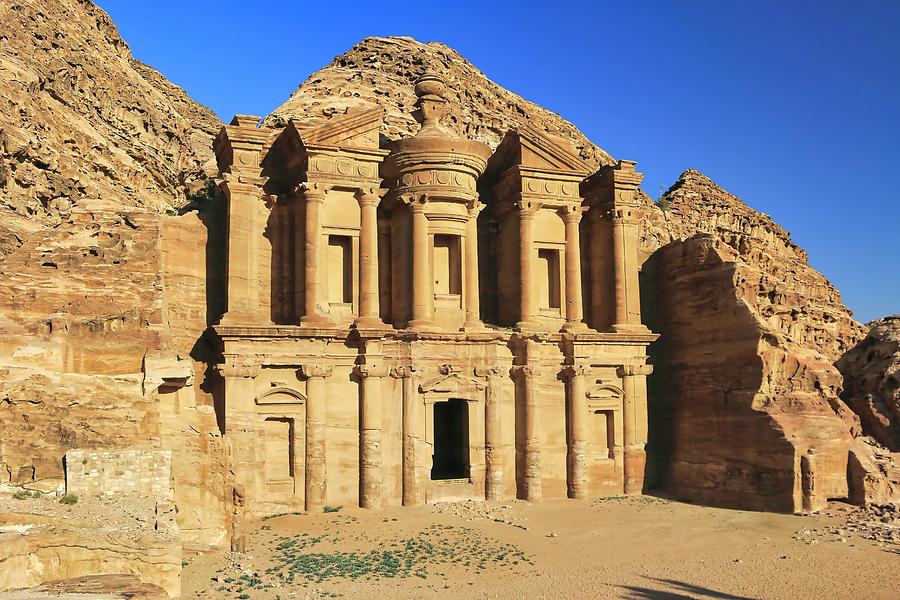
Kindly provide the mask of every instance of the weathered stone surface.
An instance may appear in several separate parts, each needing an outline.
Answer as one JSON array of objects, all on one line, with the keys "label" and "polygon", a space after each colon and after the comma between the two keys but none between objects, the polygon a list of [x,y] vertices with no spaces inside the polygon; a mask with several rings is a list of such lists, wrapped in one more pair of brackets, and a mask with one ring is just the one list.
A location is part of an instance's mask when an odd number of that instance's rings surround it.
[{"label": "weathered stone surface", "polygon": [[212,112],[189,99],[182,89],[172,84],[152,68],[134,59],[109,17],[93,3],[70,0],[49,3],[32,0],[2,3],[0,16],[4,31],[0,41],[0,79],[3,91],[0,101],[0,209],[35,217],[44,222],[57,222],[73,205],[88,209],[142,207],[161,212],[184,203],[187,186],[202,176],[203,167],[212,157],[209,141],[220,123]]},{"label": "weathered stone surface", "polygon": [[284,104],[271,113],[262,124],[266,126],[284,126],[290,118],[305,121],[325,119],[329,115],[344,113],[347,109],[380,105],[386,110],[381,134],[394,140],[414,135],[420,128],[410,113],[416,101],[412,84],[421,76],[428,73],[440,76],[447,82],[450,103],[453,114],[446,125],[461,137],[482,142],[495,149],[507,131],[526,124],[548,134],[569,139],[574,143],[580,156],[592,167],[615,164],[615,160],[585,137],[571,122],[495,84],[452,48],[437,42],[422,43],[408,37],[368,37],[309,77]]},{"label": "weathered stone surface", "polygon": [[861,418],[863,431],[891,450],[900,452],[900,315],[894,315],[868,323],[869,331],[865,338],[843,355],[836,364],[844,378],[844,392],[841,397]]},{"label": "weathered stone surface", "polygon": [[[656,320],[648,316],[648,324],[659,327],[661,335],[652,356],[657,372],[650,378],[651,432],[649,449],[658,483],[674,495],[709,504],[789,512],[821,508],[827,498],[847,497],[847,463],[855,417],[839,400],[841,377],[827,357],[786,337],[782,332],[769,326],[755,302],[757,287],[744,285],[765,275],[758,266],[742,261],[738,252],[714,236],[702,234],[664,246],[645,265],[645,272],[656,274]],[[812,480],[804,495],[803,462],[812,463]]]},{"label": "weathered stone surface", "polygon": [[3,595],[6,600],[166,600],[170,598],[164,589],[154,584],[142,583],[138,576],[121,574],[110,574],[106,575],[91,575],[47,582],[38,586],[10,591]]}]

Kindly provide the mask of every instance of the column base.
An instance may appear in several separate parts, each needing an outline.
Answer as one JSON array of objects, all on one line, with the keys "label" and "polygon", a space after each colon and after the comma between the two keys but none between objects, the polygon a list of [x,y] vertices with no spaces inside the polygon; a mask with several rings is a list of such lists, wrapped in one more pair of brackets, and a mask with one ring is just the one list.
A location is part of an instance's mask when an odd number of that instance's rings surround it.
[{"label": "column base", "polygon": [[391,327],[385,323],[378,317],[358,317],[354,322],[351,327],[355,329],[390,329]]},{"label": "column base", "polygon": [[475,332],[484,331],[486,328],[483,322],[479,320],[472,321],[467,320],[463,324],[460,331],[467,332]]},{"label": "column base", "polygon": [[538,323],[531,321],[520,321],[515,324],[515,329],[522,331],[535,331],[540,330],[540,326]]},{"label": "column base", "polygon": [[272,322],[264,319],[260,319],[257,314],[247,312],[227,311],[220,319],[218,324],[224,326],[247,325],[267,325],[272,324]]},{"label": "column base", "polygon": [[307,315],[300,318],[300,325],[303,326],[321,328],[333,327],[335,324],[331,319],[322,315]]},{"label": "column base", "polygon": [[649,329],[643,324],[612,324],[609,330],[614,333],[635,333],[640,334],[647,333],[651,333]]},{"label": "column base", "polygon": [[410,329],[420,331],[435,331],[440,330],[433,321],[427,320],[412,320],[408,322],[407,327]]},{"label": "column base", "polygon": [[584,322],[579,321],[577,322],[566,322],[561,329],[561,332],[588,332],[592,329]]},{"label": "column base", "polygon": [[629,495],[638,495],[642,494],[643,490],[646,456],[645,450],[643,444],[624,449],[624,494]]}]

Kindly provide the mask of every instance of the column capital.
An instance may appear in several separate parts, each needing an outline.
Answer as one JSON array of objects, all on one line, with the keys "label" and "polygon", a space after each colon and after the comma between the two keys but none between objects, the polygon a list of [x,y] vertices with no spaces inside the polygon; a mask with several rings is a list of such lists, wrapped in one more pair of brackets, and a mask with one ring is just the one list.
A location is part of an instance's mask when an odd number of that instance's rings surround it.
[{"label": "column capital", "polygon": [[519,213],[520,219],[531,219],[542,206],[540,202],[529,200],[517,200],[511,206],[511,208]]},{"label": "column capital", "polygon": [[499,365],[491,365],[487,366],[476,366],[474,369],[474,374],[478,377],[490,378],[491,377],[502,376],[508,373],[509,369],[506,367]]},{"label": "column capital", "polygon": [[391,370],[389,366],[385,365],[369,364],[359,364],[354,366],[354,371],[360,378],[380,378],[388,376]]},{"label": "column capital", "polygon": [[643,364],[633,364],[629,365],[622,365],[617,368],[617,374],[619,377],[634,376],[647,376],[653,373],[653,365]]},{"label": "column capital", "polygon": [[575,364],[565,365],[562,370],[563,375],[567,377],[577,377],[590,375],[591,371],[590,365],[586,363],[577,363]]},{"label": "column capital", "polygon": [[410,207],[413,212],[424,212],[424,211],[429,199],[427,194],[408,194],[399,196],[399,200]]},{"label": "column capital", "polygon": [[232,378],[254,378],[261,372],[261,365],[250,361],[227,361],[224,363],[217,364],[215,368],[221,376],[227,379]]},{"label": "column capital", "polygon": [[533,364],[527,364],[525,365],[514,365],[512,368],[514,372],[524,377],[532,378],[542,375],[542,370],[539,365]]},{"label": "column capital", "polygon": [[327,365],[324,363],[307,363],[301,365],[299,371],[302,377],[309,379],[312,378],[322,378],[329,377],[333,371],[333,367]]},{"label": "column capital", "polygon": [[377,206],[381,201],[383,189],[371,186],[369,187],[361,187],[356,189],[354,193],[355,198],[357,199],[361,207],[372,206]]},{"label": "column capital", "polygon": [[558,210],[558,212],[566,224],[578,224],[581,220],[584,213],[588,211],[589,207],[580,205],[568,205]]},{"label": "column capital", "polygon": [[482,202],[476,199],[467,202],[466,206],[468,214],[469,219],[473,219],[478,217],[479,213],[484,209],[486,205]]},{"label": "column capital", "polygon": [[390,376],[397,379],[410,378],[414,376],[417,369],[414,366],[409,365],[405,366],[392,367],[390,370]]},{"label": "column capital", "polygon": [[302,182],[297,187],[297,191],[308,201],[320,201],[324,200],[325,194],[333,188],[333,185],[319,182]]}]

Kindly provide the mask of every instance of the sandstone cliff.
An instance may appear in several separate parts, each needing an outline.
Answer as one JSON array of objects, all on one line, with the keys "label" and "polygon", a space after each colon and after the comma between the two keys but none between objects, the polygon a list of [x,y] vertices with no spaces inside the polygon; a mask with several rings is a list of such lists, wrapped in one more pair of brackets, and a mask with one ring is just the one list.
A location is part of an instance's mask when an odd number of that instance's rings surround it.
[{"label": "sandstone cliff", "polygon": [[[851,452],[877,477],[875,449],[856,440],[861,433],[858,417],[841,401],[842,377],[832,363],[865,334],[865,328],[853,320],[834,286],[810,266],[806,255],[771,218],[755,211],[696,171],[686,171],[656,205],[647,202],[641,237],[647,261],[644,270],[646,319],[662,335],[654,348],[657,370],[651,381],[651,452],[656,483],[674,494],[713,504],[792,511],[804,508],[802,471],[813,467],[815,478],[807,480],[814,507],[826,497],[844,497],[851,493],[846,476]],[[863,475],[858,472],[854,485],[861,489]]]},{"label": "sandstone cliff", "polygon": [[225,454],[206,380],[205,346],[198,342],[207,324],[207,290],[217,279],[206,267],[204,248],[209,243],[208,228],[195,213],[175,218],[175,207],[184,205],[187,192],[201,185],[205,163],[212,161],[211,139],[221,125],[215,116],[154,70],[134,59],[106,13],[88,1],[70,0],[47,3],[26,0],[0,5],[0,198],[0,441],[0,481],[61,480],[68,448],[172,448],[180,526],[187,545],[219,543],[225,534]]},{"label": "sandstone cliff", "polygon": [[880,443],[896,452],[900,451],[900,314],[870,322],[867,336],[838,360],[836,364],[844,378],[844,391],[842,398],[861,417],[863,430],[877,439]]},{"label": "sandstone cliff", "polygon": [[461,136],[480,141],[495,149],[508,129],[525,123],[550,134],[571,139],[583,159],[593,166],[615,163],[611,156],[588,140],[575,126],[558,115],[524,99],[494,83],[452,48],[436,42],[421,43],[409,37],[369,37],[334,59],[330,64],[310,76],[287,101],[264,120],[264,125],[278,126],[286,124],[289,119],[314,120],[358,106],[375,104],[383,106],[386,112],[382,135],[391,140],[413,135],[420,127],[410,115],[415,102],[413,82],[424,73],[439,74],[447,79],[451,113],[446,124]]}]

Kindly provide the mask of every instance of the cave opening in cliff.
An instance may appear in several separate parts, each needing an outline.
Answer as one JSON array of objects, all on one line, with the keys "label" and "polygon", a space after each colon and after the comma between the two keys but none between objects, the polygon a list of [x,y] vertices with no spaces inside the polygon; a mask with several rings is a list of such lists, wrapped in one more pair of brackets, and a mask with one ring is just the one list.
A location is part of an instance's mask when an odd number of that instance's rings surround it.
[{"label": "cave opening in cliff", "polygon": [[461,479],[468,477],[468,409],[466,401],[461,399],[451,399],[444,402],[435,402],[434,407],[434,446],[433,463],[431,474],[431,480]]}]

